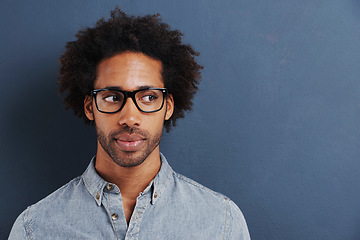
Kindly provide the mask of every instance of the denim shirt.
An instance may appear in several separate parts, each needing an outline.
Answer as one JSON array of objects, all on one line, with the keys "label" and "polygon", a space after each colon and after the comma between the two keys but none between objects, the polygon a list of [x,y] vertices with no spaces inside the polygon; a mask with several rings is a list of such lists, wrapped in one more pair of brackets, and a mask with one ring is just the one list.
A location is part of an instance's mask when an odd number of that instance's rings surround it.
[{"label": "denim shirt", "polygon": [[128,226],[125,218],[120,190],[115,184],[107,182],[99,176],[95,169],[95,161],[94,157],[83,175],[74,179],[44,199],[29,207],[19,216],[14,224],[9,237],[10,240],[29,239],[35,240],[40,239],[147,239],[155,240],[160,239],[195,239],[199,240],[220,239],[250,239],[246,223],[242,213],[233,201],[221,194],[213,191],[173,171],[162,154],[161,156],[162,165],[159,173],[143,192],[139,194],[131,219]]}]

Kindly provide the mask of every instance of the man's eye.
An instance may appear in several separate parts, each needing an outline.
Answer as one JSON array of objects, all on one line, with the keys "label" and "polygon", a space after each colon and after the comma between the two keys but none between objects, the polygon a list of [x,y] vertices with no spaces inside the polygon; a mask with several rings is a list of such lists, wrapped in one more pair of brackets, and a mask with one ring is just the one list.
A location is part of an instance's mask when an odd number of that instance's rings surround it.
[{"label": "man's eye", "polygon": [[119,101],[119,100],[118,96],[114,95],[109,95],[111,96],[107,96],[103,98],[104,101],[109,102],[115,102]]},{"label": "man's eye", "polygon": [[151,102],[156,100],[157,98],[157,96],[151,95],[145,95],[147,96],[143,96],[141,99],[142,102]]}]

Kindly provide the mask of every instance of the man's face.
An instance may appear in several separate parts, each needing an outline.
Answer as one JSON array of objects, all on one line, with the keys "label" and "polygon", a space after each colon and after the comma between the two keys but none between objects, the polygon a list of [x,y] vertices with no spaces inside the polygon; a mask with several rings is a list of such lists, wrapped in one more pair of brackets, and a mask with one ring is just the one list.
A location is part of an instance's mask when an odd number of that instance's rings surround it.
[{"label": "man's face", "polygon": [[[93,99],[89,96],[85,98],[85,113],[90,120],[95,120],[98,142],[98,156],[102,154],[105,158],[109,156],[114,162],[123,167],[132,167],[140,165],[151,154],[158,154],[159,150],[159,144],[162,134],[164,120],[168,120],[171,116],[173,111],[173,99],[170,94],[165,100],[164,106],[160,111],[152,113],[145,113],[138,110],[131,98],[128,98],[125,105],[120,112],[110,114],[102,113],[97,110]],[[100,89],[113,87],[126,91],[133,91],[147,87],[156,88],[163,88],[164,84],[162,78],[162,63],[141,53],[125,52],[100,62],[97,69],[97,77],[94,84],[94,89]]]}]

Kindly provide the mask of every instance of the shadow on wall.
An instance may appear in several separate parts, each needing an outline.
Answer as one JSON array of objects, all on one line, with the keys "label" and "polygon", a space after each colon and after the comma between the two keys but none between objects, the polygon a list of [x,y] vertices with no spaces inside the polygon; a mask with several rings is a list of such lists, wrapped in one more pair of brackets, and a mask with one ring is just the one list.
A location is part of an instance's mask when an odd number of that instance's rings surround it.
[{"label": "shadow on wall", "polygon": [[[38,62],[33,64],[33,69],[41,67],[38,71],[34,71],[29,75],[25,76],[24,72],[11,72],[12,76],[8,78],[10,86],[5,94],[1,96],[3,104],[1,107],[3,116],[1,122],[3,127],[0,139],[2,158],[0,165],[0,171],[2,178],[2,191],[7,193],[7,204],[1,206],[0,223],[1,227],[0,234],[0,239],[7,239],[11,227],[17,216],[28,206],[38,201],[84,171],[88,163],[96,150],[95,132],[91,127],[85,126],[81,120],[74,118],[71,111],[65,111],[57,92],[57,69],[53,66],[48,69],[45,62]],[[23,63],[29,67],[29,63]]]}]

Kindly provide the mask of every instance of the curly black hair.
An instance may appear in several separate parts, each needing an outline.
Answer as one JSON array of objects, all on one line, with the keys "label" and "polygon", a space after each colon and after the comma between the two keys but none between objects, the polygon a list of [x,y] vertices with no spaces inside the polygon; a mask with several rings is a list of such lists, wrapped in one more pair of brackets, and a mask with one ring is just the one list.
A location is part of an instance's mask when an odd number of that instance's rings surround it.
[{"label": "curly black hair", "polygon": [[111,17],[107,20],[101,18],[93,28],[86,28],[79,31],[76,35],[77,40],[66,43],[66,50],[60,58],[60,75],[58,79],[59,89],[60,94],[66,92],[64,103],[67,109],[72,108],[76,116],[84,119],[85,123],[90,123],[84,112],[84,99],[87,94],[88,96],[93,88],[98,64],[103,60],[126,51],[141,53],[161,61],[163,67],[162,74],[164,85],[173,96],[174,100],[174,112],[171,118],[164,122],[165,130],[170,131],[171,127],[176,125],[176,119],[184,117],[184,112],[192,109],[194,93],[196,94],[201,76],[200,70],[204,68],[195,61],[195,57],[200,54],[187,44],[183,44],[181,38],[183,35],[179,30],[171,30],[169,25],[163,22],[159,14],[149,15],[141,17],[128,16],[117,7],[115,10],[111,11]]}]

